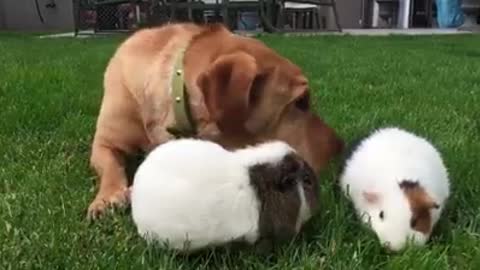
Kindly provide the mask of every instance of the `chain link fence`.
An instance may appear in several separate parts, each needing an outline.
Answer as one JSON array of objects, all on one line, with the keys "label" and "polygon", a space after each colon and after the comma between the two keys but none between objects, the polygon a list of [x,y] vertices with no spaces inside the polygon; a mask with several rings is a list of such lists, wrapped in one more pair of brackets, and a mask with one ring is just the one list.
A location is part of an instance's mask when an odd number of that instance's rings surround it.
[{"label": "chain link fence", "polygon": [[140,28],[147,20],[148,13],[151,8],[151,2],[145,1],[121,1],[109,0],[103,1],[81,0],[77,0],[76,21],[77,29],[78,31],[87,30],[94,30],[95,32],[108,31],[131,31]]},{"label": "chain link fence", "polygon": [[221,21],[222,19],[218,12],[211,10],[193,10],[190,15],[186,9],[176,10],[173,20],[172,18],[171,9],[167,4],[166,0],[137,0],[133,1],[125,0],[76,0],[76,32],[88,30],[96,32],[106,32],[131,31],[146,26],[160,25],[172,21],[194,21],[200,23]]}]

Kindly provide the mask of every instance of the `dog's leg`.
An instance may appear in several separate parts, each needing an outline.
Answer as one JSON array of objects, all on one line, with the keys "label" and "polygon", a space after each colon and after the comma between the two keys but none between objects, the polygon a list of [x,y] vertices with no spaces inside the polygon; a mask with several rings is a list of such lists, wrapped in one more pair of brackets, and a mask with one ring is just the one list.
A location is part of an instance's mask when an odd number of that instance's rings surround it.
[{"label": "dog's leg", "polygon": [[[128,198],[127,161],[129,157],[139,150],[143,150],[150,143],[146,135],[139,108],[143,90],[127,88],[135,84],[136,78],[142,74],[135,66],[138,62],[130,54],[125,51],[123,54],[112,57],[105,71],[104,78],[104,93],[97,121],[90,160],[91,165],[96,174],[98,180],[97,185],[98,190],[96,196],[88,208],[88,217],[93,218],[100,216],[110,207],[124,206],[129,203]],[[126,63],[130,63],[128,69],[121,67]],[[124,70],[129,70],[129,75],[123,74]],[[126,80],[128,76],[132,80]]]},{"label": "dog's leg", "polygon": [[91,160],[90,159],[91,165],[97,174],[99,178],[97,195],[89,207],[88,212],[88,217],[94,219],[102,215],[108,207],[121,207],[127,205],[128,201],[128,186],[125,168],[125,158],[123,153],[111,147],[94,142],[92,149]]},{"label": "dog's leg", "polygon": [[147,152],[151,151],[155,147],[168,141],[175,139],[175,136],[169,133],[163,123],[165,122],[165,117],[157,119],[152,118],[149,114],[148,116],[143,117],[147,119],[145,126],[146,135],[149,141],[149,146],[148,144]]}]

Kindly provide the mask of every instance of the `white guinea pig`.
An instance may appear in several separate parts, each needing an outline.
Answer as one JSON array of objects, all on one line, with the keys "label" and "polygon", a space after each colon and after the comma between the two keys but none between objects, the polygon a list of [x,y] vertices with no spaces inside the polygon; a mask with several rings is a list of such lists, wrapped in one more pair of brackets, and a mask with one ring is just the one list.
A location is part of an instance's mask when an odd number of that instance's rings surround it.
[{"label": "white guinea pig", "polygon": [[406,245],[412,243],[419,246],[424,245],[429,238],[433,228],[439,217],[449,196],[449,183],[448,174],[439,152],[425,139],[399,128],[390,127],[377,130],[361,141],[347,160],[343,171],[340,177],[340,184],[345,194],[350,197],[359,216],[366,223],[370,225],[383,245],[388,249],[394,251],[402,250]]},{"label": "white guinea pig", "polygon": [[139,234],[149,242],[154,240],[181,252],[192,252],[202,248],[216,246],[232,242],[241,242],[249,244],[267,243],[270,248],[275,241],[292,239],[311,216],[317,204],[317,179],[312,169],[284,142],[268,142],[234,151],[229,151],[212,142],[193,139],[179,139],[162,144],[149,153],[136,172],[131,190],[131,203],[133,219]]}]

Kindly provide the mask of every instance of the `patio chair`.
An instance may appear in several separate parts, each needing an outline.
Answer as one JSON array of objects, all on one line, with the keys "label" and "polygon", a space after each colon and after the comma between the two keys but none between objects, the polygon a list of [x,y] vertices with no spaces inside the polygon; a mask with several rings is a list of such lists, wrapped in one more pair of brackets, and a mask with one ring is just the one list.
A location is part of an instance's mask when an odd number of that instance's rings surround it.
[{"label": "patio chair", "polygon": [[[320,9],[318,6],[313,4],[299,3],[289,2],[289,1],[284,4],[283,10],[285,18],[291,17],[291,19],[286,21],[291,21],[291,25],[292,29],[303,28],[319,29],[321,23],[320,16],[321,18]],[[284,23],[278,19],[277,27],[282,27],[281,23]]]},{"label": "patio chair", "polygon": [[[400,0],[373,0],[373,6],[372,4],[373,9],[372,18],[372,27],[376,28],[379,27],[379,19],[381,18],[385,20],[390,28],[396,28],[397,24],[404,25],[405,23],[403,19],[399,16],[400,10]],[[409,8],[405,6],[403,13]],[[401,18],[401,23],[399,18]]]},{"label": "patio chair", "polygon": [[[339,18],[336,4],[336,0],[281,0],[277,3],[279,4],[277,19],[277,28],[278,28],[284,31],[285,29],[285,19],[287,15],[293,15],[294,19],[294,31],[296,28],[296,20],[299,15],[305,19],[310,18],[310,23],[311,27],[315,30],[320,28],[320,7],[325,6],[332,8],[333,13],[336,27],[337,31],[341,32],[342,28],[339,22]],[[304,23],[305,26],[305,20]]]}]

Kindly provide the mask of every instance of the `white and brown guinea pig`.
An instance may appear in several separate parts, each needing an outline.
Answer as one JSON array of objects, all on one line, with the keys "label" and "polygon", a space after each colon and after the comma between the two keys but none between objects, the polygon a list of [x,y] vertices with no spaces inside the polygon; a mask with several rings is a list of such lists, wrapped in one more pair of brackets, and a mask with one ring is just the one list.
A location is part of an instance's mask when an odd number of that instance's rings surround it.
[{"label": "white and brown guinea pig", "polygon": [[167,247],[184,252],[191,252],[207,247],[217,246],[231,242],[241,242],[249,244],[268,243],[268,247],[278,240],[290,240],[301,230],[302,226],[311,216],[317,205],[317,179],[312,169],[285,143],[277,141],[267,142],[235,151],[229,151],[212,142],[194,139],[180,139],[162,144],[149,153],[136,172],[131,190],[131,203],[133,219],[139,234],[149,242],[154,240],[167,245]]},{"label": "white and brown guinea pig", "polygon": [[447,170],[438,151],[425,139],[404,130],[393,127],[388,127],[377,130],[362,140],[360,142],[346,162],[345,167],[340,177],[340,184],[345,194],[350,197],[358,214],[364,222],[370,225],[383,245],[389,250],[398,251],[411,243],[418,246],[424,245],[429,238],[449,196],[449,182]]}]

